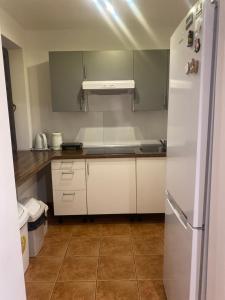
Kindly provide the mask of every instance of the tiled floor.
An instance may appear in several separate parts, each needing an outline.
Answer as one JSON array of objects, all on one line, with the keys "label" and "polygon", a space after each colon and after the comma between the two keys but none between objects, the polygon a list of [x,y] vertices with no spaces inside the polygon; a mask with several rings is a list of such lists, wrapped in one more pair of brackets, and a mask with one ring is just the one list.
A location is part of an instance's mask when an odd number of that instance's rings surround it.
[{"label": "tiled floor", "polygon": [[103,300],[166,300],[162,280],[163,248],[163,235],[164,227],[162,222],[157,221],[147,220],[140,222],[130,222],[125,218],[97,218],[94,223],[81,223],[74,220],[65,221],[62,225],[56,224],[49,225],[49,229],[45,241],[43,248],[37,257],[31,259],[29,267],[25,275],[28,300]]}]

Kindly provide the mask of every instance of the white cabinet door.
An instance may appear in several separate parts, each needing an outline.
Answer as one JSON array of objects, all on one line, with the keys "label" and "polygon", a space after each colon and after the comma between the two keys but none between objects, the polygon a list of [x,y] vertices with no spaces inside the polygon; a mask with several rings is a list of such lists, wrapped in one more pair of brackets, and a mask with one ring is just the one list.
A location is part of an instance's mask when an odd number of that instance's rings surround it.
[{"label": "white cabinet door", "polygon": [[137,213],[165,213],[165,193],[166,185],[165,187],[166,158],[162,157],[158,158],[138,158],[137,161]]},{"label": "white cabinet door", "polygon": [[54,202],[54,215],[83,215],[87,214],[86,196],[86,192],[85,190],[81,191],[66,191],[68,192],[54,190],[53,192]]},{"label": "white cabinet door", "polygon": [[116,158],[114,159],[97,159],[87,160],[87,196],[88,214],[123,214],[136,213],[136,193],[135,158]]}]

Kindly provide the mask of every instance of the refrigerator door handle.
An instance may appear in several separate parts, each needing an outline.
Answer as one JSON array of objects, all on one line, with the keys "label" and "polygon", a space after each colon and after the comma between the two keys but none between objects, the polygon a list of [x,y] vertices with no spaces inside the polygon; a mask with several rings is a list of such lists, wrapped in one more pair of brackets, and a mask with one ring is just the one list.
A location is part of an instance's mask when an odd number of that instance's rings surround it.
[{"label": "refrigerator door handle", "polygon": [[186,220],[177,210],[173,205],[169,199],[167,197],[167,200],[173,212],[174,213],[181,224],[185,229],[186,230],[187,230],[188,224]]}]

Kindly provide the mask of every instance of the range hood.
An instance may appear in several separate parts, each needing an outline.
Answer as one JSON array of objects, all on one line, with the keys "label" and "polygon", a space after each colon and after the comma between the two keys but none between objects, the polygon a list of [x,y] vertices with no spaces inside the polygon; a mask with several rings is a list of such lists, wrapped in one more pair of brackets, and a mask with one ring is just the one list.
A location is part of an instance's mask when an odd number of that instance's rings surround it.
[{"label": "range hood", "polygon": [[82,86],[83,90],[111,90],[128,89],[134,89],[135,87],[135,81],[133,80],[113,80],[111,81],[84,81],[82,82]]}]

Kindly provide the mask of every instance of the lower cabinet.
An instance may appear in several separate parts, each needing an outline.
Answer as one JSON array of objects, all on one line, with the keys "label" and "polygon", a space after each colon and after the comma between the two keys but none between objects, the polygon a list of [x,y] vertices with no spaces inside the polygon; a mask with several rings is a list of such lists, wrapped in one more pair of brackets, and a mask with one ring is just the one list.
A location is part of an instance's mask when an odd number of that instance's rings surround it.
[{"label": "lower cabinet", "polygon": [[52,175],[53,193],[54,215],[83,215],[87,214],[86,191],[86,183],[85,164],[85,160],[56,160],[52,162]]},{"label": "lower cabinet", "polygon": [[87,194],[88,214],[129,214],[136,213],[136,177],[135,158],[121,158],[107,159],[90,159],[86,161],[87,173]]},{"label": "lower cabinet", "polygon": [[149,157],[147,158],[108,158],[80,160],[56,160],[52,161],[52,175],[53,191],[54,215],[82,215],[89,214],[89,215],[106,214],[165,213],[165,176],[166,158],[162,157]]},{"label": "lower cabinet", "polygon": [[166,157],[161,157],[157,158],[155,157],[153,158],[137,158],[136,162],[137,166],[137,213],[165,213],[165,193],[166,185],[165,181],[166,171]]}]

